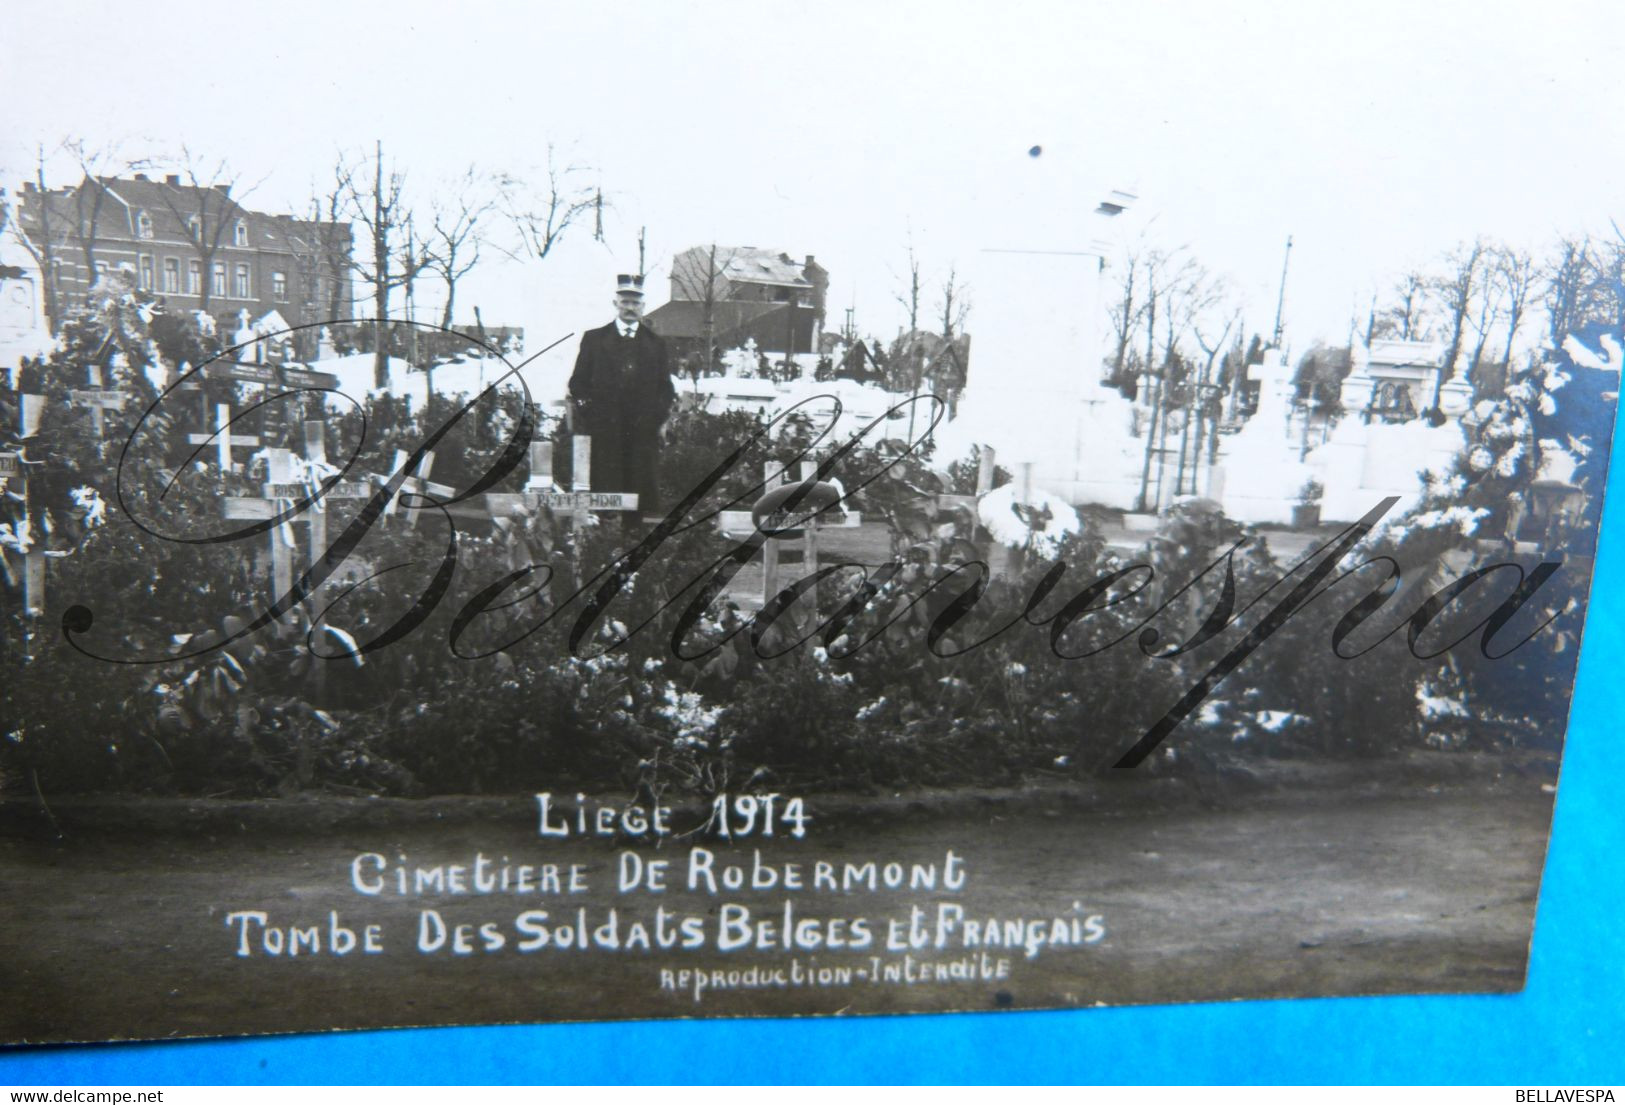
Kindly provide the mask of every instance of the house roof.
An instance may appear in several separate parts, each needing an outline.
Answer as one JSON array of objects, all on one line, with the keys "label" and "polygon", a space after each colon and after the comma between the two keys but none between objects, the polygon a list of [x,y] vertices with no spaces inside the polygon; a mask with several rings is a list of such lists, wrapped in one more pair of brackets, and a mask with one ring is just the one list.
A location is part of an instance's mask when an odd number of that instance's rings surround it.
[{"label": "house roof", "polygon": [[[135,212],[145,210],[156,223],[165,223],[173,230],[179,230],[187,217],[202,212],[211,222],[222,217],[241,218],[249,225],[250,246],[285,248],[285,242],[265,225],[273,220],[247,209],[225,189],[155,180],[98,177],[99,183],[130,212],[130,231],[134,231]],[[232,240],[227,236],[223,244],[230,245]]]},{"label": "house roof", "polygon": [[719,250],[719,258],[727,257],[720,267],[722,275],[728,280],[738,282],[813,287],[803,274],[803,265],[783,252],[746,246],[730,248],[725,255]]},{"label": "house roof", "polygon": [[[664,337],[687,338],[705,338],[705,306],[702,302],[682,301],[671,301],[657,308],[647,316],[655,331]],[[784,309],[786,305],[774,302],[740,301],[717,301],[713,306],[714,337],[720,339],[730,332],[765,315]]]},{"label": "house roof", "polygon": [[[144,211],[153,219],[155,240],[186,239],[185,219],[202,211],[210,223],[223,216],[242,219],[247,226],[250,248],[296,253],[313,224],[287,215],[274,215],[251,210],[222,189],[156,179],[97,177],[97,181],[118,207],[105,209],[123,224],[124,235],[137,236],[137,212]],[[49,193],[55,217],[60,218],[81,184]],[[350,224],[336,223],[334,247],[343,250],[351,240]],[[37,225],[38,219],[31,216],[30,205],[41,202],[41,193],[24,193],[24,216]],[[220,244],[230,247],[233,241],[228,234]],[[99,236],[107,234],[109,224],[104,223]]]}]

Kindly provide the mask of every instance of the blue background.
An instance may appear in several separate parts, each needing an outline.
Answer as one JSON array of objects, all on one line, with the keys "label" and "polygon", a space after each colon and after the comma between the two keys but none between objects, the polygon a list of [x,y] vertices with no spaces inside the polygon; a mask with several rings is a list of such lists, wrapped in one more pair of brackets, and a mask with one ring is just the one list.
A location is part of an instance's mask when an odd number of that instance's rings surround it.
[{"label": "blue background", "polygon": [[1347,1082],[1564,1084],[1625,1082],[1625,801],[1616,793],[1625,776],[1625,747],[1614,724],[1625,701],[1625,509],[1625,464],[1614,450],[1597,567],[1526,988],[1518,995],[1405,998],[1349,998],[1026,1013],[830,1019],[593,1024],[374,1032],[164,1044],[0,1051],[0,1082],[27,1085],[356,1082],[365,1083],[925,1081],[930,1082]]}]

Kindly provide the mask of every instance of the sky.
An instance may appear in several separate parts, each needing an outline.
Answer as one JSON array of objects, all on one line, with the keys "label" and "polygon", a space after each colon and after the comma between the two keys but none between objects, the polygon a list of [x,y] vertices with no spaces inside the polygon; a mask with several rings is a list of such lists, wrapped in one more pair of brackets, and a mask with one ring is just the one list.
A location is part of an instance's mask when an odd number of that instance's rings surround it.
[{"label": "sky", "polygon": [[[477,303],[487,324],[525,325],[529,348],[607,321],[615,273],[636,269],[638,229],[647,227],[653,305],[662,302],[669,257],[691,244],[751,245],[816,256],[831,273],[831,325],[852,305],[860,330],[892,337],[906,317],[898,302],[911,242],[921,262],[929,312],[950,266],[973,273],[986,249],[1084,249],[1105,230],[1115,250],[1142,235],[1165,248],[1182,246],[1230,285],[1250,331],[1271,328],[1287,235],[1294,239],[1284,313],[1290,345],[1342,339],[1393,275],[1479,233],[1534,247],[1565,231],[1607,231],[1610,216],[1625,222],[1625,6],[1613,2],[1523,3],[933,3],[340,4],[282,0],[274,4],[34,4],[9,14],[0,49],[9,102],[0,122],[0,178],[12,189],[31,173],[35,146],[72,137],[142,155],[189,149],[233,165],[257,209],[299,211],[342,149],[360,153],[380,139],[423,209],[439,183],[469,166],[523,173],[546,164],[550,145],[609,198],[605,244],[575,233],[546,262],[494,260],[459,287],[460,323]],[[1136,204],[1109,227],[1089,213],[1110,188],[1133,190]],[[1056,312],[1084,308],[1065,286],[1054,290]],[[976,333],[978,292],[972,280],[968,329]],[[52,176],[68,181],[72,167],[56,159]]]}]

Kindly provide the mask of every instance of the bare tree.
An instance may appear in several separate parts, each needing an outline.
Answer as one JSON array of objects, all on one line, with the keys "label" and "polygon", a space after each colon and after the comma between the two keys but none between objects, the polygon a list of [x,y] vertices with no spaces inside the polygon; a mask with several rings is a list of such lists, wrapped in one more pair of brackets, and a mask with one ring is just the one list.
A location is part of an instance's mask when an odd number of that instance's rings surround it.
[{"label": "bare tree", "polygon": [[[1445,255],[1445,271],[1431,283],[1430,292],[1446,317],[1449,336],[1439,382],[1456,371],[1456,364],[1461,352],[1472,309],[1487,267],[1489,249],[1482,238],[1475,238],[1472,242],[1461,244]],[[1437,406],[1438,396],[1436,392],[1430,405]]]},{"label": "bare tree", "polygon": [[912,333],[918,329],[921,299],[921,267],[911,239],[907,248],[908,269],[906,283],[902,291],[894,293],[894,299],[907,310],[908,324],[907,330]]},{"label": "bare tree", "polygon": [[1397,280],[1392,293],[1392,305],[1375,313],[1368,329],[1368,342],[1374,337],[1392,336],[1407,341],[1424,339],[1427,335],[1426,319],[1428,300],[1428,280],[1420,271],[1413,269],[1405,272]]},{"label": "bare tree", "polygon": [[[218,254],[223,247],[234,244],[247,245],[246,235],[239,243],[237,227],[243,220],[243,209],[232,193],[237,184],[236,174],[224,160],[200,171],[198,160],[188,148],[182,146],[181,171],[189,187],[178,188],[166,183],[161,190],[163,202],[180,226],[199,263],[199,308],[207,312],[214,291],[212,275]],[[253,191],[252,186],[241,194]]]},{"label": "bare tree", "polygon": [[[1146,336],[1145,367],[1150,410],[1142,468],[1141,482],[1136,509],[1144,512],[1148,505],[1152,458],[1159,448],[1158,433],[1166,434],[1167,374],[1177,342],[1194,316],[1187,306],[1191,284],[1205,278],[1198,265],[1180,248],[1168,252],[1154,249],[1145,254],[1145,310],[1143,316]],[[1156,349],[1159,316],[1165,325],[1165,355],[1159,363]]]},{"label": "bare tree", "polygon": [[1588,312],[1592,292],[1593,246],[1588,236],[1559,238],[1553,257],[1543,269],[1543,302],[1547,312],[1548,338],[1553,347],[1560,346],[1565,337],[1574,331]]},{"label": "bare tree", "polygon": [[[77,250],[83,261],[87,289],[98,281],[97,249],[107,217],[123,206],[106,181],[124,172],[148,167],[147,159],[127,157],[118,145],[92,146],[80,139],[69,139],[48,152],[43,145],[37,145],[33,187],[38,191],[32,197],[25,192],[13,232],[42,270],[42,289],[52,332],[59,330],[65,307],[58,269],[69,262],[69,254]],[[45,181],[46,160],[59,153],[76,162],[82,178],[78,185],[53,191]]]},{"label": "bare tree", "polygon": [[1504,300],[1504,287],[1500,262],[1500,247],[1490,247],[1476,291],[1468,320],[1476,336],[1468,367],[1467,377],[1477,386],[1481,384],[1480,374],[1483,352],[1490,334],[1498,325]]},{"label": "bare tree", "polygon": [[956,265],[951,265],[942,285],[939,303],[942,322],[942,334],[945,340],[950,341],[963,330],[970,310],[970,304],[967,287],[958,279]]},{"label": "bare tree", "polygon": [[383,163],[381,142],[376,142],[371,174],[365,172],[365,161],[358,168],[342,157],[335,168],[335,178],[343,195],[348,214],[365,229],[370,245],[370,263],[351,258],[352,269],[372,288],[374,303],[375,355],[375,386],[382,388],[388,385],[389,338],[388,319],[390,292],[412,281],[427,266],[426,252],[411,233],[410,213],[405,197],[405,174],[392,168],[386,175]]},{"label": "bare tree", "polygon": [[910,236],[907,252],[907,276],[901,290],[894,292],[894,299],[906,310],[908,319],[905,339],[891,359],[890,367],[893,375],[891,390],[917,393],[923,376],[924,351],[918,339],[922,289],[921,266]]},{"label": "bare tree", "polygon": [[1599,314],[1616,332],[1625,328],[1625,231],[1618,222],[1610,220],[1615,238],[1603,249],[1599,249],[1594,286],[1600,310]]},{"label": "bare tree", "polygon": [[968,365],[966,359],[968,348],[965,331],[971,305],[967,287],[957,276],[957,265],[951,265],[942,285],[938,304],[942,326],[942,344],[931,366],[932,388],[947,401],[950,416],[957,411],[958,397],[966,382]]},{"label": "bare tree", "polygon": [[1146,275],[1146,256],[1141,248],[1129,250],[1125,262],[1119,269],[1115,295],[1108,310],[1108,316],[1113,335],[1114,345],[1111,367],[1111,381],[1120,388],[1125,381],[1124,373],[1128,366],[1129,347],[1146,313],[1148,304],[1144,295]]},{"label": "bare tree", "polygon": [[82,182],[73,194],[73,217],[71,232],[82,253],[89,283],[94,287],[97,272],[95,251],[102,214],[108,197],[113,195],[100,175],[102,153],[91,150],[81,142],[69,146],[80,164],[83,174]]},{"label": "bare tree", "polygon": [[404,334],[404,354],[409,367],[424,367],[426,380],[426,393],[432,398],[434,391],[432,381],[433,351],[431,347],[428,357],[420,356],[416,323],[416,284],[419,276],[428,270],[432,256],[427,240],[416,232],[414,213],[408,212],[403,235],[404,249],[402,268],[403,279],[402,286],[407,325]]},{"label": "bare tree", "polygon": [[[1239,307],[1221,303],[1215,298],[1214,307],[1205,318],[1194,321],[1191,327],[1192,334],[1204,356],[1195,391],[1193,406],[1195,413],[1195,453],[1191,470],[1191,493],[1196,493],[1198,472],[1205,439],[1209,439],[1208,462],[1210,467],[1216,462],[1219,414],[1223,389],[1214,384],[1215,365],[1232,331],[1239,326],[1241,315]],[[1181,473],[1185,467],[1182,458]]]},{"label": "bare tree", "polygon": [[696,372],[709,376],[714,370],[717,323],[717,307],[726,288],[725,272],[737,252],[731,250],[721,255],[715,242],[707,246],[690,248],[673,259],[672,278],[675,291],[686,300],[701,305],[703,347]]},{"label": "bare tree", "polygon": [[428,240],[427,268],[436,274],[445,287],[445,296],[440,325],[448,330],[453,324],[456,287],[459,280],[473,269],[480,259],[480,250],[485,241],[486,219],[494,210],[495,202],[488,189],[489,178],[471,165],[449,187],[432,201],[432,222]]},{"label": "bare tree", "polygon": [[512,256],[544,261],[572,227],[591,214],[595,222],[594,238],[603,241],[602,216],[605,204],[601,187],[587,183],[592,170],[577,164],[560,165],[555,147],[549,144],[545,168],[530,180],[511,174],[502,174],[497,178],[498,194],[496,205],[517,238],[517,249],[507,250]]},{"label": "bare tree", "polygon": [[70,193],[69,233],[83,256],[88,284],[93,287],[97,280],[96,248],[99,242],[103,219],[109,211],[122,206],[107,183],[107,177],[116,178],[120,173],[147,166],[146,159],[132,159],[123,155],[117,146],[93,147],[78,139],[64,141],[61,148],[77,162],[83,175],[80,185]]},{"label": "bare tree", "polygon": [[1163,360],[1168,361],[1175,356],[1199,316],[1214,306],[1222,296],[1222,284],[1214,280],[1194,258],[1186,256],[1168,267],[1161,282],[1161,312],[1164,324]]},{"label": "bare tree", "polygon": [[1504,246],[1498,253],[1496,260],[1497,273],[1504,293],[1507,325],[1506,338],[1501,360],[1510,373],[1514,346],[1520,328],[1526,319],[1537,276],[1535,261],[1529,250]]},{"label": "bare tree", "polygon": [[[1194,259],[1186,258],[1164,283],[1164,338],[1161,381],[1157,395],[1163,409],[1162,426],[1163,445],[1165,449],[1170,409],[1183,409],[1179,456],[1176,470],[1175,495],[1182,489],[1189,450],[1193,418],[1199,392],[1181,348],[1201,316],[1217,307],[1223,296],[1223,284],[1211,277]],[[1158,468],[1158,499],[1161,499],[1162,469]]]},{"label": "bare tree", "polygon": [[[1203,375],[1204,381],[1211,378],[1213,368],[1220,354],[1225,348],[1229,333],[1239,324],[1240,310],[1233,306],[1222,306],[1219,310],[1212,312],[1207,319],[1194,322],[1192,326],[1192,334],[1205,357]],[[1217,337],[1207,336],[1216,332]]]}]

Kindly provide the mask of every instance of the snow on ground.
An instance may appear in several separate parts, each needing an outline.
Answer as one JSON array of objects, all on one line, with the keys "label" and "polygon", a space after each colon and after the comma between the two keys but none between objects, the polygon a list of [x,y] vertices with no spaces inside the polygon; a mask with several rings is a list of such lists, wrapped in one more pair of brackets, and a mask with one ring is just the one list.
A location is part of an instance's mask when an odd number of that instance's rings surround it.
[{"label": "snow on ground", "polygon": [[1025,502],[1021,502],[1019,488],[1014,484],[1007,484],[982,495],[977,504],[978,519],[994,539],[1009,547],[1022,548],[1031,540],[1034,552],[1041,556],[1049,556],[1058,550],[1065,535],[1079,532],[1082,527],[1078,513],[1065,499],[1050,492],[1035,488],[1030,491]]},{"label": "snow on ground", "polygon": [[[420,409],[427,400],[428,378],[425,372],[413,369],[403,359],[390,357],[388,387],[380,389],[374,386],[374,356],[370,353],[359,353],[315,361],[308,367],[339,377],[339,391],[354,397],[385,393],[410,399],[414,409]],[[465,395],[472,398],[510,372],[510,364],[496,358],[469,359],[434,366],[433,372],[434,391],[441,396]],[[554,357],[525,365],[518,375],[529,390],[532,401],[547,406],[564,399],[573,365],[568,359]],[[518,378],[510,377],[501,387],[518,388]]]},{"label": "snow on ground", "polygon": [[1133,404],[1115,391],[1090,385],[1048,395],[972,382],[959,402],[957,419],[940,423],[932,436],[937,448],[932,461],[942,467],[971,456],[976,446],[992,446],[998,463],[1014,473],[1023,462],[1033,463],[1033,482],[1063,495],[1068,501],[1097,503],[1125,508],[1132,505],[1139,491],[1144,441],[1132,434]]},{"label": "snow on ground", "polygon": [[[839,403],[839,413],[832,436],[825,441],[830,444],[863,430],[878,419],[884,419],[894,406],[908,402],[909,397],[894,395],[880,388],[845,379],[818,382],[804,379],[795,381],[780,389],[781,397],[769,416],[776,416],[794,407],[822,427],[834,415]],[[870,433],[866,439],[870,444],[889,438],[907,437],[908,409],[905,405],[900,414]],[[932,404],[922,400],[917,409],[917,434],[929,420]]]}]

